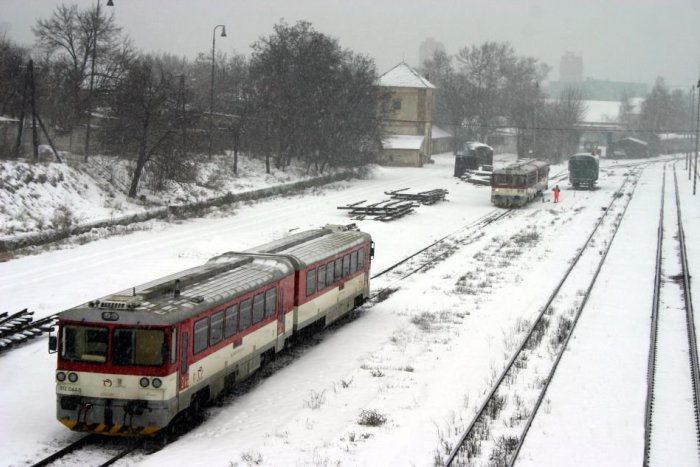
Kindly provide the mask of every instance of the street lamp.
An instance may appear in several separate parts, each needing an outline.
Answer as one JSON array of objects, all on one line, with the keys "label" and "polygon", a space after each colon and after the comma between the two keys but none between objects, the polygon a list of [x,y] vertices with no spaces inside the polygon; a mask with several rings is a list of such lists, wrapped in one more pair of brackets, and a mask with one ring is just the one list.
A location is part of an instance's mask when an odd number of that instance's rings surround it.
[{"label": "street lamp", "polygon": [[[88,94],[88,116],[86,129],[85,146],[85,152],[84,159],[87,163],[90,145],[91,125],[92,103],[92,96],[94,85],[94,81],[96,58],[97,40],[100,18],[100,0],[97,0],[96,15],[93,25],[93,43],[91,61],[91,65],[90,84]],[[107,6],[114,7],[113,0],[108,0]]]},{"label": "street lamp", "polygon": [[213,126],[214,95],[214,85],[215,63],[215,48],[216,32],[217,28],[221,28],[221,37],[227,37],[226,32],[225,25],[221,24],[222,25],[216,25],[213,29],[212,49],[211,72],[210,102],[209,134],[209,146],[208,151],[210,159],[212,155]]}]

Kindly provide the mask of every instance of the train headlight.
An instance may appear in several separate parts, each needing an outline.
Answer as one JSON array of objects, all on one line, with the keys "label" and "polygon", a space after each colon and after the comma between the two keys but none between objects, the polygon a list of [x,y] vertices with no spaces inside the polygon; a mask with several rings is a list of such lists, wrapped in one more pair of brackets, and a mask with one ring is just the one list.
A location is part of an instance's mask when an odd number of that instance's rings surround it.
[{"label": "train headlight", "polygon": [[162,385],[162,380],[158,378],[154,378],[151,383],[153,387],[157,389],[161,387]]},{"label": "train headlight", "polygon": [[145,377],[142,377],[139,382],[140,386],[144,388],[148,387],[149,383],[149,379]]},{"label": "train headlight", "polygon": [[68,376],[68,380],[73,383],[77,382],[78,381],[78,377],[77,373],[69,373]]},{"label": "train headlight", "polygon": [[58,372],[56,375],[56,379],[60,382],[64,382],[66,379],[66,374],[63,372]]}]

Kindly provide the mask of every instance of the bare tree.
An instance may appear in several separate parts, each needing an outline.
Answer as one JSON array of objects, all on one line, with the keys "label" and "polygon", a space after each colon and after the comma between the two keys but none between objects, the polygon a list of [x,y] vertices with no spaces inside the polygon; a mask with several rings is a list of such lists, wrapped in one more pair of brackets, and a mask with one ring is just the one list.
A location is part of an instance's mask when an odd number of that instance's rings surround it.
[{"label": "bare tree", "polygon": [[586,111],[585,103],[583,102],[581,89],[569,88],[563,91],[559,99],[547,102],[543,107],[541,125],[545,130],[539,132],[538,147],[541,147],[545,157],[554,163],[560,163],[564,156],[573,154],[577,151],[582,131],[576,128],[576,124],[582,121]]},{"label": "bare tree", "polygon": [[174,76],[165,72],[160,64],[151,57],[144,56],[133,61],[129,66],[126,73],[119,81],[112,94],[111,109],[108,132],[108,139],[117,150],[136,154],[136,162],[128,195],[134,198],[137,194],[140,180],[146,165],[157,152],[167,153],[167,145],[173,141],[178,125],[182,124],[179,109],[183,104],[179,101],[178,87]]},{"label": "bare tree", "polygon": [[103,89],[115,76],[115,68],[119,68],[131,53],[128,41],[121,43],[121,28],[116,25],[113,15],[107,15],[104,9],[98,9],[99,4],[81,11],[76,5],[67,6],[63,4],[58,6],[50,18],[38,20],[33,32],[40,47],[55,60],[60,63],[60,67],[65,73],[65,87],[68,92],[71,114],[67,121],[72,125],[80,121],[87,111],[87,123],[85,157],[89,151],[90,125],[89,120],[94,101],[93,97],[95,89]]}]

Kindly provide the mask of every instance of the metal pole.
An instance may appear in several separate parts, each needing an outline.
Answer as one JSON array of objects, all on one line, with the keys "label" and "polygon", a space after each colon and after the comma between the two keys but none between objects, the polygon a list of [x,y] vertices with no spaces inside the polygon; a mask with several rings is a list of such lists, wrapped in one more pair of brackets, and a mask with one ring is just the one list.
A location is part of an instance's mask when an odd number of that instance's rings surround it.
[{"label": "metal pole", "polygon": [[100,0],[97,0],[96,15],[93,25],[93,43],[91,61],[90,83],[88,93],[88,98],[87,105],[88,115],[86,128],[84,158],[86,163],[89,155],[91,128],[92,94],[93,93],[97,42],[97,37],[99,26],[98,24],[100,19]]},{"label": "metal pole", "polygon": [[696,87],[699,91],[699,94],[697,100],[696,123],[695,146],[695,154],[694,167],[695,165],[693,184],[693,195],[696,195],[697,175],[698,149],[698,141],[700,138],[700,79],[699,79]]},{"label": "metal pole", "polygon": [[691,86],[688,97],[689,101],[689,114],[690,118],[689,123],[689,128],[686,134],[686,138],[688,142],[687,150],[685,152],[686,154],[685,163],[686,161],[685,168],[687,170],[689,169],[690,149],[690,144],[692,140],[691,138],[693,117],[693,103],[692,99],[693,93],[693,86]]},{"label": "metal pole", "polygon": [[215,49],[216,29],[220,27],[222,28],[221,36],[226,38],[225,25],[217,25],[213,28],[212,49],[211,72],[210,101],[209,130],[209,141],[208,154],[210,158],[212,157],[213,133],[213,120],[214,98],[214,86],[215,64]]},{"label": "metal pole", "polygon": [[691,163],[692,165],[692,146],[693,122],[694,118],[695,108],[694,102],[695,102],[694,90],[694,86],[691,86],[690,95],[690,116],[689,131],[690,141],[688,147],[688,154],[687,158],[688,162],[688,179],[690,182],[692,170]]}]

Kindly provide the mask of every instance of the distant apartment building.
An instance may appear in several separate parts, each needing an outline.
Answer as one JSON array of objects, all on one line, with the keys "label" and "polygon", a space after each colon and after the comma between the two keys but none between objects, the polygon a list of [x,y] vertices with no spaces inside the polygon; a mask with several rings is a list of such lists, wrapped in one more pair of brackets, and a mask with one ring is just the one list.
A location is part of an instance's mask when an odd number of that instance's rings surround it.
[{"label": "distant apartment building", "polygon": [[419,52],[418,57],[419,59],[418,64],[419,68],[424,66],[425,62],[432,59],[435,52],[439,50],[446,53],[445,47],[443,43],[436,40],[432,37],[429,37],[422,42],[419,47]]},{"label": "distant apartment building", "polygon": [[567,51],[561,59],[559,77],[560,75],[560,81],[569,82],[579,82],[583,80],[583,62],[582,57],[571,52]]},{"label": "distant apartment building", "polygon": [[606,80],[601,80],[588,77],[585,80],[576,82],[568,81],[551,81],[545,91],[552,98],[559,98],[567,89],[572,88],[580,90],[584,100],[614,101],[618,102],[625,98],[645,97],[648,92],[648,85],[644,83],[622,82]]}]

